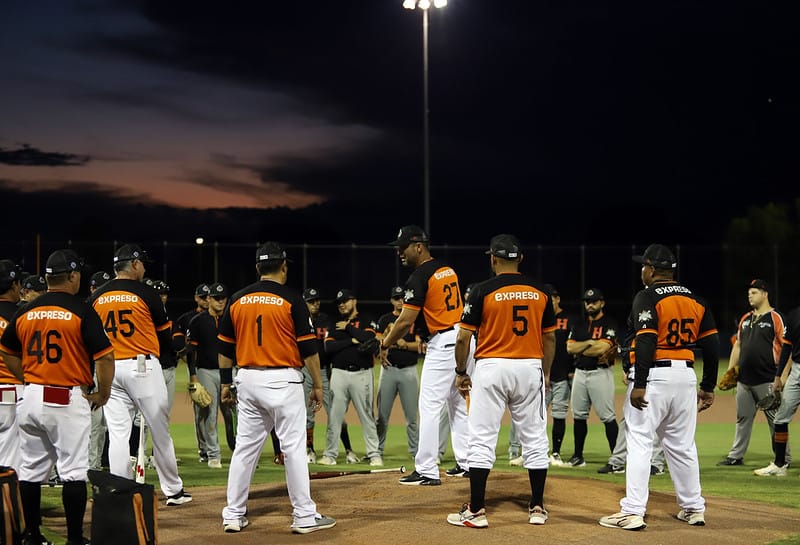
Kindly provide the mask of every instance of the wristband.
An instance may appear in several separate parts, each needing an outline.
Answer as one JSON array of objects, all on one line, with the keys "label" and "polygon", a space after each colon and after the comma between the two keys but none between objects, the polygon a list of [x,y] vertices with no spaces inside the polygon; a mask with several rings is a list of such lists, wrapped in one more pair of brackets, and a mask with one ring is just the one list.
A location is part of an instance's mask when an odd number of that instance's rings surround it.
[{"label": "wristband", "polygon": [[233,377],[232,368],[219,368],[221,384],[231,384]]},{"label": "wristband", "polygon": [[455,374],[458,376],[466,376],[467,374],[467,370],[465,369],[463,370],[459,370],[456,366],[455,370]]}]

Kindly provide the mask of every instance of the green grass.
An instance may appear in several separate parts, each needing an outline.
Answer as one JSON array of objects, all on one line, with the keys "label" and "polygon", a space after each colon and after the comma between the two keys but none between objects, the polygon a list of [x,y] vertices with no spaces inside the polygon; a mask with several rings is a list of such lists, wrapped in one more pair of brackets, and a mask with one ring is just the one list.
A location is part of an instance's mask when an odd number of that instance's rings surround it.
[{"label": "green grass", "polygon": [[[696,437],[700,459],[702,488],[704,497],[715,496],[761,502],[797,509],[800,519],[800,496],[797,491],[800,480],[800,462],[790,469],[788,478],[764,478],[753,475],[751,470],[768,465],[772,458],[766,423],[758,422],[754,425],[752,439],[743,466],[719,467],[715,464],[726,456],[733,440],[735,428],[735,414],[730,414],[730,423],[718,424],[699,424]],[[178,470],[188,490],[203,486],[224,486],[227,481],[227,468],[231,453],[223,443],[223,470],[211,470],[197,459],[197,450],[193,424],[173,424],[171,428],[178,458],[183,460]],[[595,471],[607,462],[609,454],[602,424],[590,423],[584,454],[588,466],[579,469],[551,468],[550,475],[570,475],[625,484],[625,475],[600,475]],[[389,426],[384,462],[386,467],[405,465],[411,468],[413,464],[405,445],[405,428],[401,425]],[[253,482],[257,484],[285,481],[284,468],[273,464],[271,443],[268,438]],[[499,439],[495,471],[524,472],[524,468],[515,468],[507,465],[508,426],[504,426]],[[50,509],[63,513],[59,489],[43,488],[42,499],[43,510]],[[354,422],[349,425],[351,439],[355,452],[362,455],[365,449],[360,427]],[[651,490],[675,494],[669,475],[651,479]],[[570,456],[573,450],[572,429],[568,418],[567,432],[561,451],[563,456]],[[314,442],[319,455],[325,443],[325,426],[316,426]],[[799,535],[775,542],[770,545],[800,545]],[[448,468],[455,464],[449,448],[441,467]],[[63,545],[64,539],[44,529],[46,535],[57,545]],[[158,486],[155,470],[147,471],[147,482]],[[328,467],[310,465],[310,471],[324,471]],[[717,396],[733,396],[733,391],[717,392]],[[348,468],[369,469],[368,464],[359,464]],[[620,381],[617,393],[625,393]],[[727,362],[720,362],[721,372],[725,369]],[[178,391],[185,385],[180,381]]]}]

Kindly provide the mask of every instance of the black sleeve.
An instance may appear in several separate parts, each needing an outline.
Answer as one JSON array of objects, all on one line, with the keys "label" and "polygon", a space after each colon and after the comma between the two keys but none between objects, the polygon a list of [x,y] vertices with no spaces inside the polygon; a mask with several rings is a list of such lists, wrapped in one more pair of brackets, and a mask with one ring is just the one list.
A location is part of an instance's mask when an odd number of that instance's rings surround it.
[{"label": "black sleeve", "polygon": [[635,355],[635,371],[634,388],[640,389],[646,387],[649,371],[653,361],[657,342],[657,337],[655,334],[646,333],[636,336]]},{"label": "black sleeve", "polygon": [[703,373],[700,385],[700,389],[706,392],[713,392],[716,384],[719,364],[719,338],[718,334],[714,334],[702,338],[697,341],[697,346],[703,350]]}]

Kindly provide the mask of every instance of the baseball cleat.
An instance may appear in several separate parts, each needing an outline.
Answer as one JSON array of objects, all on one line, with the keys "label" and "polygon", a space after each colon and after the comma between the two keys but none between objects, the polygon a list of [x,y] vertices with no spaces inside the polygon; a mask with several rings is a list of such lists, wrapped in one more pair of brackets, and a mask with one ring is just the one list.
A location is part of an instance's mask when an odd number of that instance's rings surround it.
[{"label": "baseball cleat", "polygon": [[686,522],[690,525],[695,526],[705,526],[704,511],[695,511],[687,509],[682,509],[677,513],[676,518],[679,520]]},{"label": "baseball cleat", "polygon": [[548,513],[543,507],[539,506],[534,507],[529,509],[529,523],[535,525],[544,525],[548,518]]},{"label": "baseball cleat", "polygon": [[488,520],[486,517],[486,512],[484,507],[474,513],[472,512],[468,503],[464,503],[459,513],[448,514],[447,522],[453,525],[474,528],[484,528],[488,527]]},{"label": "baseball cleat", "polygon": [[437,478],[432,478],[421,476],[418,472],[414,471],[412,473],[406,476],[399,479],[399,483],[403,485],[412,486],[437,486],[441,485],[441,480]]},{"label": "baseball cleat", "polygon": [[775,476],[782,477],[787,476],[788,464],[781,466],[777,466],[773,461],[767,466],[753,471],[754,474],[760,476]]},{"label": "baseball cleat", "polygon": [[320,530],[331,528],[336,525],[336,520],[318,513],[315,517],[314,524],[307,526],[296,526],[294,523],[291,528],[293,533],[302,534],[311,533]]},{"label": "baseball cleat", "polygon": [[223,530],[227,533],[232,533],[239,532],[250,524],[246,517],[241,517],[238,519],[227,520],[223,521]]},{"label": "baseball cleat", "polygon": [[599,519],[599,525],[610,528],[618,528],[635,531],[647,528],[643,516],[619,512],[612,515],[606,516]]},{"label": "baseball cleat", "polygon": [[172,496],[169,496],[166,500],[166,506],[175,506],[182,505],[188,503],[192,501],[192,496],[186,492],[182,489],[179,493]]}]

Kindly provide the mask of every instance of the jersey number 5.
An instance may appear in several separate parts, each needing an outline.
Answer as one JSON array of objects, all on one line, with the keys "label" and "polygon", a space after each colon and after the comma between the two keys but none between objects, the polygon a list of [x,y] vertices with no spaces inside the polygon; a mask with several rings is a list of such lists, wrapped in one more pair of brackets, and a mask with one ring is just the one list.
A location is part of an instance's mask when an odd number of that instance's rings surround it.
[{"label": "jersey number 5", "polygon": [[526,305],[513,305],[513,320],[514,324],[512,328],[513,333],[518,336],[524,336],[528,331],[528,319],[523,313],[527,314],[529,307]]},{"label": "jersey number 5", "polygon": [[104,328],[106,332],[112,335],[116,339],[118,331],[123,337],[130,337],[134,334],[135,330],[133,322],[128,317],[132,312],[132,310],[119,310],[115,312],[113,310],[108,313],[104,323]]}]

